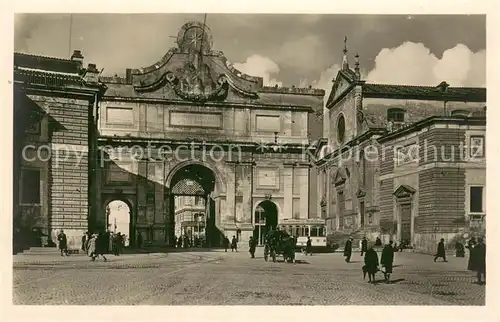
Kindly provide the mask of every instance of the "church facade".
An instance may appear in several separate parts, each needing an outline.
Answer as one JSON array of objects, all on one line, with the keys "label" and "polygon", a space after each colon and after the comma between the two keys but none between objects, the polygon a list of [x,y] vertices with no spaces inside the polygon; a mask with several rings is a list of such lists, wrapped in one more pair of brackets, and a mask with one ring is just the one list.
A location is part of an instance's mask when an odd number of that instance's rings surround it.
[{"label": "church facade", "polygon": [[[314,215],[316,208],[310,213],[311,205],[317,204],[316,189],[310,189],[310,182],[315,182],[316,172],[311,170],[310,144],[321,137],[322,127],[311,114],[322,110],[324,91],[310,88],[264,87],[262,78],[243,74],[228,62],[223,53],[212,48],[212,35],[208,27],[198,22],[190,22],[181,27],[177,39],[177,47],[170,49],[160,60],[145,68],[126,69],[125,77],[98,77],[95,64],[83,69],[80,63],[75,75],[82,85],[96,87],[98,92],[85,106],[85,120],[77,127],[64,127],[59,148],[72,152],[84,150],[88,153],[79,166],[86,179],[74,179],[75,187],[64,184],[75,175],[69,162],[63,163],[62,181],[43,181],[44,198],[55,201],[55,190],[71,190],[60,195],[67,199],[54,209],[54,203],[47,203],[42,231],[49,235],[63,227],[74,247],[79,247],[79,237],[87,230],[105,230],[109,224],[105,209],[112,200],[123,200],[130,208],[131,244],[140,233],[145,244],[173,245],[176,236],[175,196],[194,196],[204,199],[205,231],[210,245],[219,245],[224,235],[235,235],[243,243],[256,233],[256,226],[272,229],[287,219],[306,219]],[[39,73],[55,73],[60,64],[75,64],[74,60],[53,59],[34,56],[31,60],[48,62],[45,71],[38,66]],[[65,115],[55,117],[63,127],[81,105],[66,106]],[[66,211],[69,202],[78,203],[78,215]],[[65,213],[63,222],[54,220],[56,208]],[[41,100],[60,104],[60,98],[45,98],[53,94],[47,93]],[[68,138],[81,137],[81,150]],[[46,103],[46,111],[50,115],[52,103]],[[27,83],[23,87],[34,87],[37,83]],[[48,176],[55,170],[48,167]],[[259,208],[259,217],[254,215]]]},{"label": "church facade", "polygon": [[350,68],[345,48],[343,64],[334,81],[331,93],[326,103],[324,118],[324,141],[317,161],[319,205],[317,211],[326,219],[331,243],[342,244],[350,236],[357,240],[365,236],[372,241],[379,237],[386,242],[407,243],[412,248],[433,253],[440,238],[445,238],[448,247],[454,247],[455,242],[474,234],[484,234],[485,216],[486,167],[485,158],[486,104],[486,89],[450,87],[445,81],[436,86],[411,86],[368,83],[361,79],[357,54],[354,70]]}]

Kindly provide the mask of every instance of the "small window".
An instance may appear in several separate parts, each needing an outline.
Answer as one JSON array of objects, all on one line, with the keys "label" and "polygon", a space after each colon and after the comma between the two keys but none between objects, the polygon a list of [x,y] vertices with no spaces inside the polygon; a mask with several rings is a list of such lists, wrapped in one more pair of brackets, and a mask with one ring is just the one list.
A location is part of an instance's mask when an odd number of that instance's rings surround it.
[{"label": "small window", "polygon": [[401,123],[405,121],[405,111],[402,109],[392,108],[394,109],[389,109],[387,112],[387,119],[390,123],[391,122]]},{"label": "small window", "polygon": [[471,136],[470,139],[470,157],[473,158],[483,158],[484,156],[484,136]]},{"label": "small window", "polygon": [[483,187],[481,186],[472,186],[474,187],[470,187],[470,213],[483,213]]},{"label": "small window", "polygon": [[22,179],[21,188],[21,203],[26,204],[40,204],[40,193],[41,189],[40,182],[40,171],[37,169],[23,169],[21,175]]}]

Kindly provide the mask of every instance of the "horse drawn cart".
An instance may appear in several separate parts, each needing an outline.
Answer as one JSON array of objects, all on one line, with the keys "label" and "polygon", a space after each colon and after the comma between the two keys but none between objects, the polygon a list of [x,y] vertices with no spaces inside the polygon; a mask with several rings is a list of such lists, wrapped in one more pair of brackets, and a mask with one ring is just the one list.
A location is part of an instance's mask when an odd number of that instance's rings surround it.
[{"label": "horse drawn cart", "polygon": [[278,256],[283,256],[285,262],[291,262],[295,263],[295,251],[296,241],[294,237],[289,235],[287,232],[279,230],[273,230],[268,233],[265,238],[264,253],[264,258],[267,262],[270,256],[274,263],[276,261]]}]

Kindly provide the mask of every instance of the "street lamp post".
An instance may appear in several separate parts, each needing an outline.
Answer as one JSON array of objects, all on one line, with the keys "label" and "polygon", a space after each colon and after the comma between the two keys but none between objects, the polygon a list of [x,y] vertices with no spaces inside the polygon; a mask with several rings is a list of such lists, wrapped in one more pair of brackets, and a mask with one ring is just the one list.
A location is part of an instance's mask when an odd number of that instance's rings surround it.
[{"label": "street lamp post", "polygon": [[261,236],[262,230],[261,232],[262,226],[262,214],[264,213],[264,209],[262,207],[258,206],[256,210],[256,212],[258,215],[256,219],[256,225],[258,225],[258,245],[261,246],[262,244],[261,240]]}]

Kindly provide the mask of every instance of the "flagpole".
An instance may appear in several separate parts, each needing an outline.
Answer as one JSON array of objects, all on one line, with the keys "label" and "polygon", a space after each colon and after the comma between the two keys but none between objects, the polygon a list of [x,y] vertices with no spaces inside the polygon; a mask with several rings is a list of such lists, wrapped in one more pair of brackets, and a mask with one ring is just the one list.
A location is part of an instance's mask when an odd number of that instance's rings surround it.
[{"label": "flagpole", "polygon": [[68,56],[70,57],[72,53],[71,52],[72,33],[72,30],[73,18],[72,14],[70,14],[70,18],[69,33],[69,37],[68,52]]}]

